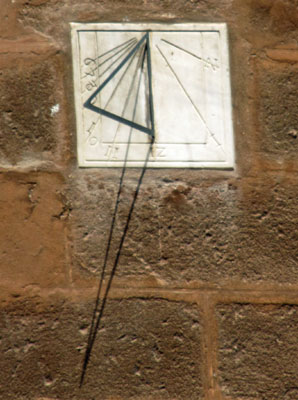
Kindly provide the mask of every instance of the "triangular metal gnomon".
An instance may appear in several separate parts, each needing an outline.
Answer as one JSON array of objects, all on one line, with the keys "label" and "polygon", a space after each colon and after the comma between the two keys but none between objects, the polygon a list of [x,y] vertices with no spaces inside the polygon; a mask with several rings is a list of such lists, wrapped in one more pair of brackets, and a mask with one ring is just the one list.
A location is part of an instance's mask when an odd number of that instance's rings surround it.
[{"label": "triangular metal gnomon", "polygon": [[[147,32],[137,43],[133,48],[126,56],[122,61],[106,79],[99,86],[94,92],[87,100],[84,104],[84,107],[90,110],[107,117],[117,121],[130,127],[145,133],[153,137],[154,137],[154,116],[153,109],[152,86],[152,81],[151,58],[149,42],[149,33]],[[131,120],[127,119],[120,115],[110,112],[103,108],[101,108],[94,104],[96,97],[123,68],[135,55],[142,45],[144,46],[144,53],[143,57],[146,57],[147,64],[148,80],[148,84],[150,120],[150,128],[137,123]]]}]

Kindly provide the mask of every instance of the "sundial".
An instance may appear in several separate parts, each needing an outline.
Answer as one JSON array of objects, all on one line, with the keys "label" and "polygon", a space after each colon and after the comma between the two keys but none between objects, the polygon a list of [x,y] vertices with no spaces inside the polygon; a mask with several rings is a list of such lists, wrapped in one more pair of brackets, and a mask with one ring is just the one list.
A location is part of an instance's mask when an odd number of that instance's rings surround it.
[{"label": "sundial", "polygon": [[[215,168],[230,169],[234,167],[234,149],[232,123],[228,52],[226,24],[220,24],[92,23],[71,23],[78,154],[79,167],[121,167],[120,181],[103,261],[101,274],[81,373],[80,386],[82,386],[94,343],[114,276],[118,267],[122,249],[146,168]],[[139,177],[115,255],[111,250],[125,174],[127,167],[141,167]]]},{"label": "sundial", "polygon": [[140,23],[71,23],[75,98],[77,129],[78,162],[80,167],[123,167],[124,163],[128,167],[143,167],[148,152],[148,148],[151,144],[147,167],[166,168],[234,168],[234,154],[227,33],[226,24],[197,24],[192,23],[174,24]]}]

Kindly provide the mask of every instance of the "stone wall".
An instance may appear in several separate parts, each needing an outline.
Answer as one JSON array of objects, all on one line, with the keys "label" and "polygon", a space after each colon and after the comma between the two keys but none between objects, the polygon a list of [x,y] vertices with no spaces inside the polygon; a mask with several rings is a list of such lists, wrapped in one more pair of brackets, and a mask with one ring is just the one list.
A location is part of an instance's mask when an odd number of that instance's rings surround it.
[{"label": "stone wall", "polygon": [[[216,400],[293,400],[298,398],[298,136],[297,94],[298,90],[298,1],[292,0],[2,0],[0,11],[0,288],[0,399],[61,400],[193,399]],[[236,153],[236,167],[234,171],[185,170],[147,170],[138,197],[87,369],[83,386],[79,388],[83,359],[121,173],[120,169],[78,169],[76,159],[76,136],[69,23],[90,21],[223,22],[228,23]],[[115,224],[115,234],[111,248],[111,258],[115,257],[130,205],[141,171],[131,168],[126,172],[123,191]]]}]

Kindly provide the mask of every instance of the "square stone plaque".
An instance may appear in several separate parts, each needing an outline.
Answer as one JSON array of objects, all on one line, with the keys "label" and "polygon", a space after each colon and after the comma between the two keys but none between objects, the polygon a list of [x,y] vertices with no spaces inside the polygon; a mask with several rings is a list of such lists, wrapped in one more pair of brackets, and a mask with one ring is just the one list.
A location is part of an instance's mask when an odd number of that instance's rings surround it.
[{"label": "square stone plaque", "polygon": [[154,141],[147,166],[161,168],[165,167],[202,168],[234,168],[234,152],[227,38],[226,24],[183,24],[107,23],[89,24],[71,23],[75,98],[77,125],[77,139],[79,167],[121,167],[126,159],[127,166],[142,167],[147,157],[152,137]]}]

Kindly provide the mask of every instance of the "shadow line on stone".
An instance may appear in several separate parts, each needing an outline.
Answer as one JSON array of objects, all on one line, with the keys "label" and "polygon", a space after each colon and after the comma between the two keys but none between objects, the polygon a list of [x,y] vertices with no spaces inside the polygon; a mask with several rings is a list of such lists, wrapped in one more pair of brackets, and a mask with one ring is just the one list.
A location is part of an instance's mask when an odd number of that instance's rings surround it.
[{"label": "shadow line on stone", "polygon": [[[122,190],[124,182],[124,178],[127,167],[128,156],[132,132],[133,128],[131,128],[123,166],[120,178],[119,186],[114,209],[104,260],[94,308],[91,322],[86,351],[85,351],[81,374],[79,387],[82,387],[96,337],[104,311],[108,296],[119,262],[119,260],[123,246],[128,230],[130,221],[145,173],[154,142],[154,122],[152,100],[152,87],[150,57],[150,51],[147,45],[145,46],[142,57],[140,59],[140,65],[141,73],[139,77],[137,95],[135,101],[132,120],[134,120],[136,112],[142,73],[144,68],[144,64],[146,53],[149,60],[147,65],[148,69],[150,92],[150,114],[152,125],[152,135],[149,136],[150,138],[149,146],[141,173],[139,177],[137,185],[129,211],[119,245],[105,291],[100,305],[100,300],[105,274],[110,252],[118,209]],[[135,79],[133,79],[129,92],[129,96],[131,95]],[[126,105],[129,104],[127,100]]]}]

